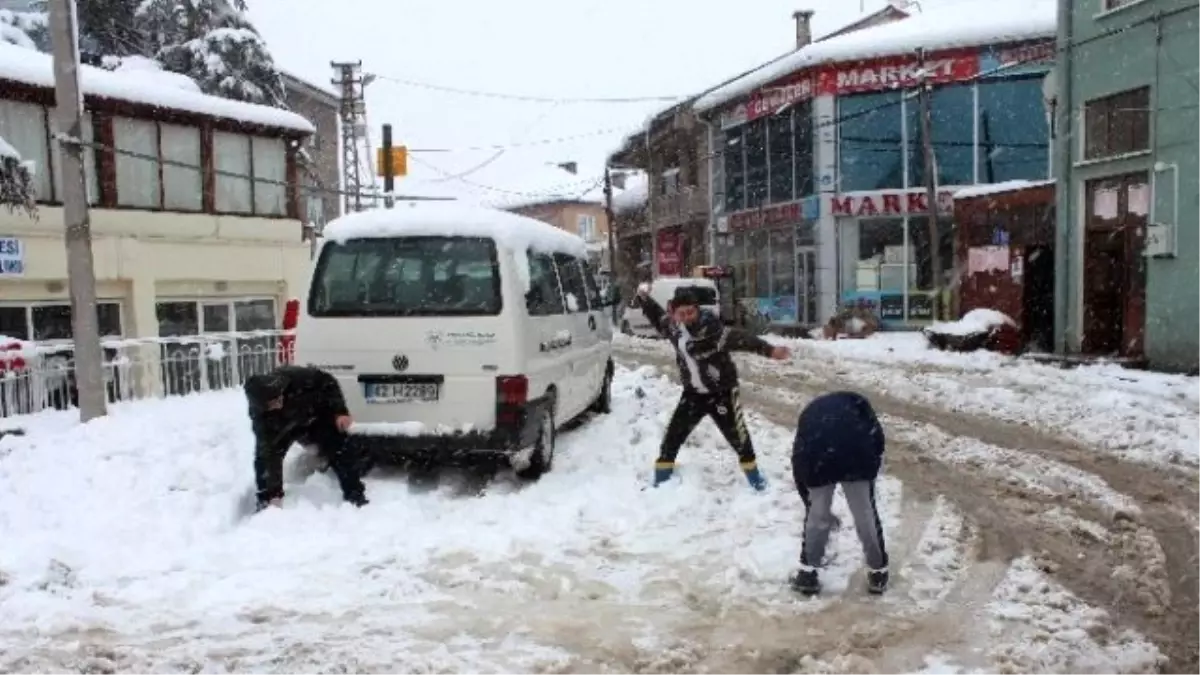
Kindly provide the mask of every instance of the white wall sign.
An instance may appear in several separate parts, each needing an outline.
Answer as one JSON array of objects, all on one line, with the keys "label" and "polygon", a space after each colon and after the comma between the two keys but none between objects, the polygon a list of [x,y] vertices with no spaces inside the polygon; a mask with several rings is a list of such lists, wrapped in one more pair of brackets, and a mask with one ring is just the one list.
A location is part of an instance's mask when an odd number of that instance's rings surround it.
[{"label": "white wall sign", "polygon": [[23,243],[20,239],[8,237],[0,237],[0,277],[23,277],[25,273],[24,262],[24,248]]}]

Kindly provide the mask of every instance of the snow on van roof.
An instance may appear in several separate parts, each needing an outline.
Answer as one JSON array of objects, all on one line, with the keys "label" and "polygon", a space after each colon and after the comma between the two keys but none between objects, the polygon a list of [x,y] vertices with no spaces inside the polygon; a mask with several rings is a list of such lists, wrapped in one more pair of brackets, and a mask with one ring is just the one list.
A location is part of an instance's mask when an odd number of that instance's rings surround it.
[{"label": "snow on van roof", "polygon": [[587,259],[586,245],[583,239],[541,221],[509,212],[457,201],[408,201],[397,203],[393,209],[377,209],[344,215],[325,226],[323,234],[326,239],[340,242],[356,238],[404,236],[472,236],[493,238],[500,246],[522,253],[528,249],[543,252],[559,252]]}]

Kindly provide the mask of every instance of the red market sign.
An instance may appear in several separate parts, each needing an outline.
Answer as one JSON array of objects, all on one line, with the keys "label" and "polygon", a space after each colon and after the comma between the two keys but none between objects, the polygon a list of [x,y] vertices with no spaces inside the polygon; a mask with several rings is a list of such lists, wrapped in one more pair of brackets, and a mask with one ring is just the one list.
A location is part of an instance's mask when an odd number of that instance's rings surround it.
[{"label": "red market sign", "polygon": [[801,202],[790,202],[760,209],[749,210],[733,213],[728,216],[728,226],[731,233],[749,230],[775,227],[799,222],[803,215]]},{"label": "red market sign", "polygon": [[770,116],[796,103],[813,98],[814,88],[812,79],[806,76],[801,79],[786,85],[761,90],[753,95],[746,105],[746,121],[751,121],[764,117]]},{"label": "red market sign", "polygon": [[1002,66],[1015,65],[1041,65],[1055,62],[1057,49],[1053,40],[1039,43],[1027,43],[998,49],[996,53]]},{"label": "red market sign", "polygon": [[[851,64],[822,70],[818,73],[817,92],[823,95],[842,95],[892,89],[903,89],[916,87],[922,81],[920,63],[916,56],[907,55]],[[936,84],[950,83],[975,78],[979,72],[979,55],[975,50],[970,52],[944,53],[926,59],[925,70],[928,76],[926,81]]]},{"label": "red market sign", "polygon": [[658,233],[657,258],[658,276],[680,276],[682,272],[682,235],[675,231],[664,230]]},{"label": "red market sign", "polygon": [[[926,192],[922,191],[884,191],[860,194],[836,195],[830,197],[830,211],[833,216],[860,217],[880,217],[929,214],[929,210]],[[943,191],[938,192],[938,212],[949,213],[953,211],[954,191]]]}]

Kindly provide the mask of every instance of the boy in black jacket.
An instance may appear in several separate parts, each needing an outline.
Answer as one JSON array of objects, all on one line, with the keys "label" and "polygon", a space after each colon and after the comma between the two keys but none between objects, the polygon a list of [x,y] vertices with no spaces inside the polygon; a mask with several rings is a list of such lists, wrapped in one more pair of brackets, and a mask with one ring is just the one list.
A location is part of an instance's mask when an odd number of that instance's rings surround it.
[{"label": "boy in black jacket", "polygon": [[283,366],[270,373],[249,377],[244,386],[256,441],[254,466],[256,479],[258,509],[279,505],[283,496],[283,464],[286,454],[293,443],[317,445],[319,455],[327,461],[338,479],[345,500],[360,507],[366,504],[365,489],[360,474],[360,463],[351,445],[346,443],[346,433],[352,422],[338,382],[332,375],[314,368]]},{"label": "boy in black jacket", "polygon": [[800,414],[793,451],[793,476],[806,510],[799,572],[791,579],[792,588],[804,594],[813,595],[820,591],[818,570],[822,563],[834,518],[831,509],[836,489],[840,484],[851,511],[867,565],[867,590],[873,594],[884,593],[888,584],[888,556],[876,503],[875,485],[881,466],[885,445],[883,430],[870,403],[858,393],[842,391],[822,395],[812,400]]},{"label": "boy in black jacket", "polygon": [[643,284],[638,290],[642,311],[652,324],[674,346],[683,392],[666,429],[655,468],[654,486],[658,486],[672,477],[678,452],[687,438],[704,417],[711,417],[720,431],[737,452],[742,470],[751,486],[758,491],[765,489],[765,480],[757,467],[754,447],[747,429],[738,394],[738,375],[730,351],[745,351],[778,360],[788,360],[791,352],[785,347],[777,347],[745,331],[725,326],[717,316],[700,308],[699,297],[693,289],[687,286],[676,289],[667,312],[649,296],[649,287]]}]

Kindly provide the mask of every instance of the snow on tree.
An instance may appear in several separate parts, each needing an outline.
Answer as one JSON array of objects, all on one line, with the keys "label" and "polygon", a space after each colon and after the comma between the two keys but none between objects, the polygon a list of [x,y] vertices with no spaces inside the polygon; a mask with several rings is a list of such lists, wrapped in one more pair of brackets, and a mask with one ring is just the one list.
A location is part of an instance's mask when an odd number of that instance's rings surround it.
[{"label": "snow on tree", "polygon": [[36,192],[33,181],[33,174],[28,163],[23,161],[18,151],[0,136],[0,205],[7,207],[10,212],[21,209],[31,216],[36,214]]},{"label": "snow on tree", "polygon": [[232,99],[284,108],[284,85],[265,42],[245,17],[245,0],[142,0],[136,16],[154,50],[151,55],[169,71],[186,75],[199,84],[205,93]]},{"label": "snow on tree", "polygon": [[12,44],[22,47],[42,51],[50,51],[50,39],[46,14],[34,11],[22,11],[0,10],[0,42]]}]

